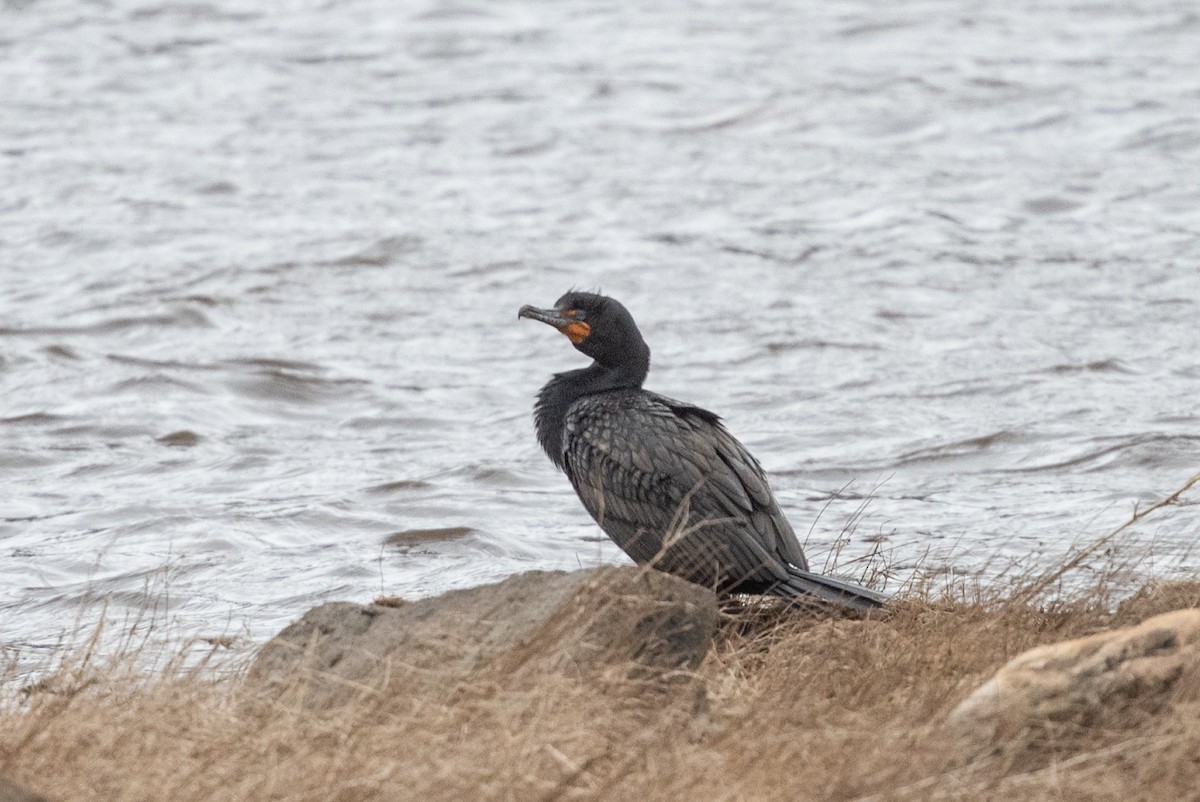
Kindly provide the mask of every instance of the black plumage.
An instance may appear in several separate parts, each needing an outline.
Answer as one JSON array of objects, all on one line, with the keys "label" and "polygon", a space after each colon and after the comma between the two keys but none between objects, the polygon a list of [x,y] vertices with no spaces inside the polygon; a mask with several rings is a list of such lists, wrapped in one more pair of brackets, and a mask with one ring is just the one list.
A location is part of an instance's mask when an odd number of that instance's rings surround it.
[{"label": "black plumage", "polygon": [[723,592],[771,594],[806,600],[817,599],[852,608],[877,607],[887,598],[881,594],[840,580],[811,573],[800,544],[772,494],[761,466],[710,411],[642,389],[649,367],[649,350],[629,312],[617,300],[593,293],[569,292],[557,301],[553,310],[523,306],[518,315],[548,323],[566,334],[576,348],[594,360],[589,367],[557,374],[540,391],[534,413],[538,439],[552,461],[566,473],[582,502],[599,525],[637,564],[646,564]]}]

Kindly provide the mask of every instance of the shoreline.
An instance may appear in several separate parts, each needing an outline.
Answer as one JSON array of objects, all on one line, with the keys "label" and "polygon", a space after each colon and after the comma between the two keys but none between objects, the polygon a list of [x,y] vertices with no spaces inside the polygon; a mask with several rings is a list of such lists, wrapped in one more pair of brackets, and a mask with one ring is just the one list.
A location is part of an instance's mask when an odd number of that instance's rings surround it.
[{"label": "shoreline", "polygon": [[[1085,711],[987,736],[951,722],[964,701],[1027,649],[1120,631],[1162,613],[1200,606],[1200,582],[1151,582],[1110,610],[1103,590],[1068,601],[908,595],[881,613],[858,616],[790,609],[774,604],[718,604],[708,592],[657,572],[612,568],[571,572],[529,572],[499,583],[408,603],[322,605],[288,628],[235,673],[202,666],[147,675],[134,654],[64,667],[0,711],[0,772],[50,799],[255,799],[648,798],[918,799],[972,787],[975,797],[1041,798],[1065,783],[1111,799],[1180,795],[1179,754],[1200,744],[1192,655],[1181,653],[1179,675],[1164,687],[1098,721]],[[271,649],[283,656],[284,675],[262,667]],[[331,682],[338,693],[320,698],[317,682]],[[303,667],[286,654],[325,661]],[[1109,766],[1097,754],[1127,755]],[[301,634],[279,651],[290,629]],[[1148,738],[1164,748],[1141,752]]]}]

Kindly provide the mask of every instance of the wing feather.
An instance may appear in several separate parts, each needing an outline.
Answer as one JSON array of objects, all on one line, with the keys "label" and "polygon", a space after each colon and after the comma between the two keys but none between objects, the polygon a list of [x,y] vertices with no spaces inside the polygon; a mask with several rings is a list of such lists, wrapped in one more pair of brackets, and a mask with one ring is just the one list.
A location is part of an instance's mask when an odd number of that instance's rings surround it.
[{"label": "wing feather", "polygon": [[771,581],[786,576],[786,564],[807,569],[800,545],[772,495],[760,465],[710,412],[648,392],[618,392],[586,397],[572,405],[567,415],[564,445],[564,467],[585,506],[600,525],[636,562],[645,563],[657,558],[670,564],[659,566],[702,583],[720,584],[744,580]]}]

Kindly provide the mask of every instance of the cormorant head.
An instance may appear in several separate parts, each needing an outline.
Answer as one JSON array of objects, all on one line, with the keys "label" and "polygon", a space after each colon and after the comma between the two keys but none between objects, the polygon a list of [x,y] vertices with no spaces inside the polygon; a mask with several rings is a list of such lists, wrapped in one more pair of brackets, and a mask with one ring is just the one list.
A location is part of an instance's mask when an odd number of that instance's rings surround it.
[{"label": "cormorant head", "polygon": [[575,348],[605,367],[624,370],[639,369],[643,378],[649,365],[649,349],[629,311],[618,300],[595,293],[571,291],[562,296],[552,309],[541,309],[526,305],[520,309],[518,316],[538,320],[553,326],[569,338]]}]

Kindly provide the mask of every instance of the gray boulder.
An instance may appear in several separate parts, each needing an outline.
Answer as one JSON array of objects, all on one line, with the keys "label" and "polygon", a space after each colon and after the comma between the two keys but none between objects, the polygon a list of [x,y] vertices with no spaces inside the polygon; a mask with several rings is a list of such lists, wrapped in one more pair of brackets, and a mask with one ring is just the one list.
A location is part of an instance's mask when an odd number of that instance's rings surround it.
[{"label": "gray boulder", "polygon": [[661,683],[697,668],[706,653],[717,628],[717,603],[713,592],[666,574],[633,567],[609,567],[575,572],[528,572],[503,581],[404,604],[390,600],[385,605],[336,602],[315,607],[262,647],[247,677],[272,699],[289,694],[305,707],[318,708],[344,703],[362,694],[401,693],[451,700],[463,683],[504,685],[526,672],[554,671],[571,676],[617,675]]}]

